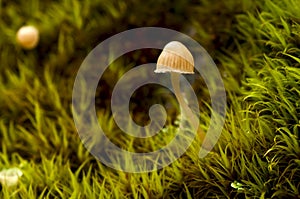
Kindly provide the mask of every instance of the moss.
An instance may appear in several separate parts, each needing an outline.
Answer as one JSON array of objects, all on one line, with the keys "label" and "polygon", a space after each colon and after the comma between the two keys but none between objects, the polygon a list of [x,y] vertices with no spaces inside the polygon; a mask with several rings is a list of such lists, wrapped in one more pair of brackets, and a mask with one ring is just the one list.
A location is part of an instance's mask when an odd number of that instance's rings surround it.
[{"label": "moss", "polygon": [[[300,129],[300,20],[300,6],[297,0],[237,1],[233,0],[221,1],[156,1],[75,1],[68,0],[58,1],[12,1],[1,0],[0,5],[0,140],[1,144],[0,159],[0,168],[19,167],[25,173],[17,187],[2,187],[0,198],[281,198],[285,197],[299,198],[300,160],[299,133]],[[214,59],[221,71],[226,88],[228,106],[225,125],[217,145],[204,159],[198,159],[198,152],[200,141],[196,139],[186,153],[172,164],[161,170],[149,173],[135,174],[121,172],[108,168],[96,160],[84,147],[80,140],[74,125],[71,110],[72,88],[77,71],[83,59],[94,46],[114,34],[130,28],[143,26],[160,26],[175,29],[191,36],[207,49]],[[140,51],[116,61],[101,81],[105,86],[106,94],[99,89],[97,95],[102,97],[104,101],[97,104],[99,123],[104,124],[112,141],[124,149],[141,152],[156,150],[173,138],[177,126],[175,121],[178,107],[170,94],[166,99],[158,99],[163,102],[169,101],[173,104],[171,112],[175,117],[171,117],[167,126],[160,135],[146,140],[127,136],[117,128],[107,108],[112,87],[109,82],[118,78],[136,64],[155,60],[158,51]],[[15,35],[19,27],[28,23],[38,26],[41,36],[41,41],[36,49],[25,51],[16,44]],[[201,127],[207,130],[210,120],[210,108],[207,91],[200,79],[193,86],[200,96]],[[161,91],[155,87],[151,87],[152,96],[146,88],[133,96],[132,110],[136,113],[136,121],[141,122],[147,120],[147,114],[137,109],[142,97],[156,98]],[[120,72],[114,69],[119,65],[126,65]],[[152,101],[147,99],[146,104],[151,105]]]}]

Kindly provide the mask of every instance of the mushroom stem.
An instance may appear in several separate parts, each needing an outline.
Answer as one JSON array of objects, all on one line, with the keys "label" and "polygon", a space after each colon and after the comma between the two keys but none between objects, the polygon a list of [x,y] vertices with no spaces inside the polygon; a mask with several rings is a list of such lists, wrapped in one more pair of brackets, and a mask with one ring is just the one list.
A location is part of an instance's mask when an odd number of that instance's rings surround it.
[{"label": "mushroom stem", "polygon": [[[181,107],[182,113],[183,114],[185,114],[186,118],[188,118],[191,125],[192,125],[193,131],[197,130],[198,135],[202,142],[204,139],[206,134],[203,131],[199,126],[199,122],[196,116],[195,115],[188,106],[183,97],[180,90],[180,74],[175,72],[171,72],[171,80],[172,86],[174,90],[174,93]],[[210,149],[210,147],[208,146],[201,146],[205,149]]]}]

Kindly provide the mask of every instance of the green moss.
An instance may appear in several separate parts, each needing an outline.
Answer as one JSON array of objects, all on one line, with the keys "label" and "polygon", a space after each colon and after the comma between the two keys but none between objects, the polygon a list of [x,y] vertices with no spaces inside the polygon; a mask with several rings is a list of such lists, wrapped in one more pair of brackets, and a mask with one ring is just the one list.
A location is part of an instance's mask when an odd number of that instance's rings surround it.
[{"label": "green moss", "polygon": [[[297,0],[251,1],[178,1],[174,4],[170,1],[102,1],[73,1],[69,0],[57,1],[9,1],[1,0],[0,5],[0,138],[1,145],[0,158],[0,168],[19,167],[24,173],[19,184],[15,187],[2,187],[0,198],[281,198],[285,197],[299,198],[300,160],[299,134],[300,130],[300,6]],[[103,40],[114,34],[130,28],[143,26],[161,26],[175,29],[190,35],[208,50],[220,68],[226,88],[228,105],[225,124],[222,134],[215,148],[204,159],[198,159],[199,140],[195,140],[187,152],[175,162],[161,170],[150,173],[132,174],[113,170],[103,165],[90,155],[81,142],[74,125],[71,110],[71,100],[72,88],[77,71],[83,59],[93,47]],[[169,126],[159,135],[146,141],[127,136],[116,127],[107,108],[109,92],[101,96],[104,102],[97,104],[99,122],[103,123],[112,141],[126,150],[142,152],[156,150],[173,138],[177,125],[170,117]],[[156,58],[158,52],[147,52],[147,56],[140,56],[143,52],[130,55],[128,59],[121,59],[114,63],[102,81],[108,91],[113,89],[109,83],[112,79],[116,80],[127,70],[140,63]],[[41,40],[37,48],[29,51],[22,50],[16,43],[15,34],[19,27],[27,23],[36,25],[40,29]],[[193,86],[201,96],[201,126],[205,131],[209,124],[210,111],[207,89],[201,84]],[[145,114],[137,115],[135,119],[140,122],[145,120]],[[174,105],[172,112],[176,117],[178,106]],[[139,96],[147,95],[143,92],[133,100],[138,104]],[[120,65],[126,65],[121,71],[114,69]]]}]

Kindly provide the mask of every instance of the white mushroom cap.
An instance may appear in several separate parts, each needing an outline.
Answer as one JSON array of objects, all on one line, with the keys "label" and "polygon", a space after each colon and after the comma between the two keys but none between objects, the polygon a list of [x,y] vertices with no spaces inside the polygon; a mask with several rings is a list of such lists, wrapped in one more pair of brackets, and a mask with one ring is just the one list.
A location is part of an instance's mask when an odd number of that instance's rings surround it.
[{"label": "white mushroom cap", "polygon": [[10,169],[5,169],[0,172],[0,181],[3,185],[10,186],[16,185],[18,183],[19,177],[23,175],[23,173],[20,169],[16,168],[12,168]]},{"label": "white mushroom cap", "polygon": [[39,39],[39,32],[37,28],[33,26],[22,26],[18,31],[16,37],[17,41],[23,48],[28,49],[32,49],[37,46]]},{"label": "white mushroom cap", "polygon": [[153,72],[157,73],[174,72],[188,74],[193,74],[194,72],[194,60],[192,55],[190,51],[181,43],[177,41],[172,41],[167,44],[164,48],[158,59],[157,63],[157,67],[155,71]]}]

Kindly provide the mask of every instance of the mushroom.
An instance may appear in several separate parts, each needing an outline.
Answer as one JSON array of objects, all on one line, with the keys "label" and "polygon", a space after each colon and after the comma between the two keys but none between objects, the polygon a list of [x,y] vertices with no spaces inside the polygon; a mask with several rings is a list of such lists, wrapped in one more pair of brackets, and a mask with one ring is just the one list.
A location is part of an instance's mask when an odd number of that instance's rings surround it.
[{"label": "mushroom", "polygon": [[193,130],[197,130],[199,136],[202,141],[205,137],[205,133],[199,128],[198,129],[199,122],[197,117],[188,106],[180,90],[180,74],[194,74],[194,61],[193,57],[191,53],[181,42],[175,41],[170,41],[164,48],[158,59],[156,68],[155,73],[163,73],[170,72],[171,76],[171,80],[172,86],[174,90],[174,93],[182,109],[183,113],[191,121],[189,121],[192,126]]},{"label": "mushroom", "polygon": [[37,28],[33,26],[22,26],[18,31],[16,37],[17,41],[20,45],[22,47],[25,49],[29,50],[35,48],[37,45],[39,41],[39,32]]},{"label": "mushroom", "polygon": [[10,169],[5,169],[0,172],[0,182],[4,185],[9,186],[7,187],[12,186],[17,184],[20,177],[21,175],[22,177],[23,173],[20,169],[16,168],[12,168]]},{"label": "mushroom", "polygon": [[172,72],[174,72],[178,74],[177,76],[179,77],[179,73],[186,74],[194,74],[194,60],[192,55],[188,49],[181,43],[177,41],[172,41],[167,44],[164,48],[158,59],[157,63],[157,67],[155,71],[153,72],[160,73],[171,72],[172,75],[173,73]]}]

